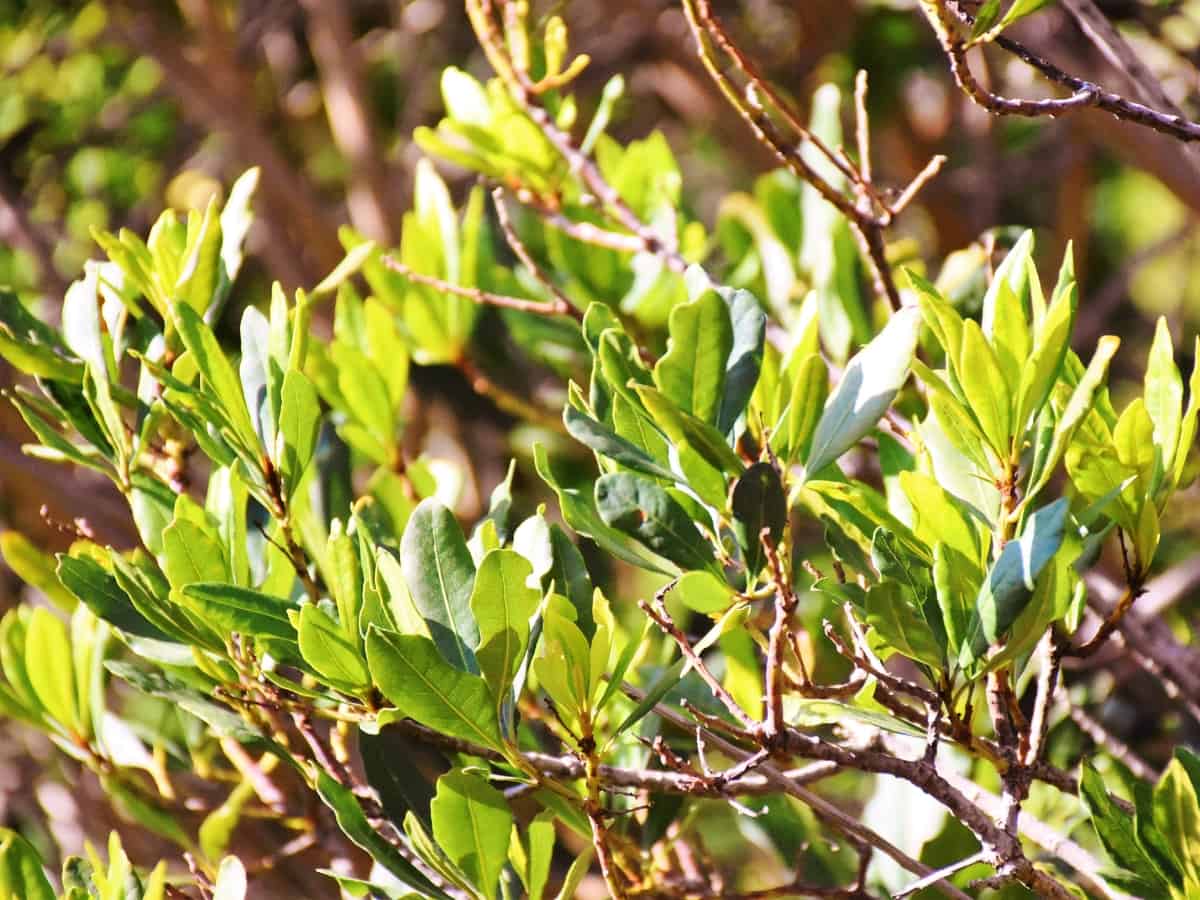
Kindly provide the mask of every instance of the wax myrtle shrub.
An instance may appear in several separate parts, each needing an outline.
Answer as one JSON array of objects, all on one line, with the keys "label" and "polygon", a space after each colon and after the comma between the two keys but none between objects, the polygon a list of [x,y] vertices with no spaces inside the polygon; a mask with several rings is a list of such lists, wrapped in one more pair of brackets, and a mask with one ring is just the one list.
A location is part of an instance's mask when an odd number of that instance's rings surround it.
[{"label": "wax myrtle shrub", "polygon": [[[342,231],[345,259],[318,285],[226,309],[252,219],[256,171],[237,179],[223,205],[160,217],[148,234],[95,232],[99,256],[66,291],[57,330],[9,292],[0,297],[0,354],[28,379],[8,395],[34,434],[26,453],[97,473],[127,499],[139,546],[106,547],[81,533],[69,551],[50,557],[13,532],[3,535],[4,558],[41,597],[0,620],[0,707],[98,780],[123,820],[173,848],[151,869],[133,867],[118,835],[48,877],[34,843],[15,831],[0,832],[0,898],[250,897],[259,871],[305,865],[328,875],[328,893],[359,897],[650,897],[885,896],[1195,897],[1200,888],[1200,759],[1183,746],[1159,774],[1112,741],[1078,742],[1068,677],[1101,651],[1140,654],[1190,713],[1200,698],[1185,649],[1138,620],[1135,601],[1150,590],[1169,531],[1168,503],[1193,478],[1200,374],[1184,379],[1166,322],[1159,321],[1139,392],[1116,398],[1107,384],[1118,338],[1071,349],[1080,300],[1070,249],[1053,276],[1037,270],[1031,231],[998,255],[972,244],[931,281],[919,256],[885,231],[942,163],[937,158],[908,189],[886,193],[871,182],[868,147],[841,151],[846,101],[835,86],[821,88],[805,121],[759,77],[702,1],[684,3],[701,57],[733,105],[783,166],[723,202],[713,231],[691,214],[670,148],[659,134],[622,145],[605,132],[623,83],[615,76],[585,126],[569,90],[587,58],[571,56],[562,20],[472,0],[466,10],[496,74],[485,83],[453,67],[442,75],[445,119],[415,136],[424,151],[397,249]],[[479,522],[461,523],[453,511],[454,473],[403,448],[410,366],[457,366],[541,438],[518,455]],[[470,361],[479,328],[502,328],[514,352],[562,377],[561,417],[490,382]],[[437,160],[479,176],[457,201],[436,169]],[[251,859],[242,838],[267,828],[275,852]],[[1100,574],[1103,554],[1119,560],[1119,584]]]}]

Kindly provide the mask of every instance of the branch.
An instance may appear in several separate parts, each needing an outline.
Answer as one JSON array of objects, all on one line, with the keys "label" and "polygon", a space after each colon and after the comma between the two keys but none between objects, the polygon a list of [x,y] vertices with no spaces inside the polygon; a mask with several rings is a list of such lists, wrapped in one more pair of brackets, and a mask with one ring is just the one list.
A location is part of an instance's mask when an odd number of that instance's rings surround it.
[{"label": "branch", "polygon": [[550,293],[554,300],[552,305],[560,312],[582,322],[583,314],[552,281],[544,271],[536,262],[517,234],[507,210],[502,187],[495,187],[492,193],[498,221],[508,244],[518,258],[526,267],[537,281]]},{"label": "branch", "polygon": [[1123,764],[1135,777],[1151,782],[1157,781],[1159,774],[1126,744],[1111,732],[1100,722],[1082,709],[1072,706],[1069,710],[1069,716],[1079,729],[1093,741],[1097,747]]},{"label": "branch", "polygon": [[[853,839],[878,849],[908,871],[921,876],[933,873],[933,868],[913,858],[884,838],[867,828],[833,804],[789,779],[788,775],[769,761],[758,764],[757,772],[769,781],[776,792],[788,794],[810,807],[819,818]],[[744,750],[703,725],[700,730],[705,740],[721,753],[740,762],[752,757],[755,751]],[[691,730],[695,727],[678,712],[662,704],[654,706],[654,712],[665,720],[682,729]],[[951,883],[943,879],[936,886],[955,900],[970,900],[967,895]],[[645,692],[625,683],[622,688],[627,695],[639,702],[645,699]]]},{"label": "branch", "polygon": [[[492,65],[514,99],[567,163],[571,172],[577,176],[620,225],[636,235],[644,252],[661,256],[670,270],[682,273],[687,267],[687,262],[678,251],[673,239],[662,236],[640,220],[612,185],[608,183],[596,165],[568,133],[559,128],[552,117],[540,103],[536,89],[528,74],[519,67],[506,50],[504,39],[494,17],[492,0],[466,0],[467,12],[478,39]],[[511,0],[499,0],[507,11]]]},{"label": "branch", "polygon": [[309,43],[317,66],[323,101],[333,140],[348,164],[347,202],[350,219],[358,230],[386,246],[395,244],[392,210],[388,198],[388,174],[386,165],[376,150],[377,145],[365,99],[363,61],[357,47],[345,4],[315,0],[302,0],[308,23]]},{"label": "branch", "polygon": [[1034,101],[1000,97],[986,90],[976,82],[966,62],[967,42],[959,33],[959,23],[973,26],[974,18],[955,3],[951,10],[950,0],[922,0],[922,5],[947,55],[957,83],[970,98],[984,109],[999,115],[1051,116],[1085,107],[1095,107],[1124,120],[1153,129],[1185,142],[1200,140],[1200,125],[1179,115],[1162,112],[1104,89],[1093,83],[1069,74],[1012,39],[999,35],[991,41],[1038,71],[1049,80],[1071,91],[1069,98]]},{"label": "branch", "polygon": [[577,312],[566,300],[542,301],[497,294],[474,287],[465,287],[442,279],[417,272],[388,254],[381,258],[385,266],[411,282],[433,288],[439,291],[468,299],[481,305],[487,305],[544,315],[571,315]]}]

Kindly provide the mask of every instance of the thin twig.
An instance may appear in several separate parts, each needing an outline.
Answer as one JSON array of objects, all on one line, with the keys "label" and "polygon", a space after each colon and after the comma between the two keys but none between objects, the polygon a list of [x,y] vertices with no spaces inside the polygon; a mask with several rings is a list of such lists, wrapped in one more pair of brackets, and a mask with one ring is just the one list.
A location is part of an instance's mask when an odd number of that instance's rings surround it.
[{"label": "thin twig", "polygon": [[541,301],[498,294],[473,287],[458,285],[443,279],[417,272],[410,267],[391,256],[386,255],[381,259],[388,268],[410,281],[450,294],[468,299],[476,303],[544,315],[571,315],[575,309],[565,301]]},{"label": "thin twig", "polygon": [[505,201],[503,188],[497,187],[491,192],[499,224],[509,246],[535,279],[555,298],[553,303],[556,312],[571,316],[582,323],[583,314],[553,282],[540,266],[536,262],[517,234],[509,215]]},{"label": "thin twig", "polygon": [[[981,88],[967,70],[966,83],[959,84],[972,100],[993,113],[1029,116],[1051,116],[1083,107],[1095,107],[1122,119],[1160,132],[1185,142],[1200,141],[1200,124],[1175,114],[1164,113],[1105,89],[1093,83],[1069,74],[1011,38],[999,34],[992,42],[1038,71],[1051,81],[1071,91],[1072,97],[1056,100],[1031,101],[1000,98]],[[957,33],[956,19],[970,27],[975,19],[955,3],[953,11],[948,8],[947,0],[922,0],[922,5],[935,28],[951,63],[956,79],[966,67],[965,42]]]}]

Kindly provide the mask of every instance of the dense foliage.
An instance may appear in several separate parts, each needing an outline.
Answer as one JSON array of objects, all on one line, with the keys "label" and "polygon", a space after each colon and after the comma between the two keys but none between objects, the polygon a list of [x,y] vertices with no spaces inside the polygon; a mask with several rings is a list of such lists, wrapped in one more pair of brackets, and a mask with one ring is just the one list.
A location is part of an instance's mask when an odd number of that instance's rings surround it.
[{"label": "dense foliage", "polygon": [[[834,83],[819,88],[803,118],[765,82],[702,0],[683,2],[698,54],[725,98],[782,166],[726,200],[712,232],[688,203],[679,164],[661,133],[622,143],[608,132],[625,84],[615,75],[588,116],[571,90],[589,60],[571,53],[563,19],[531,16],[525,4],[467,0],[467,16],[496,74],[485,81],[453,65],[441,73],[442,120],[413,134],[423,153],[394,247],[345,225],[340,259],[319,283],[291,290],[277,282],[231,304],[264,172],[251,168],[202,209],[163,212],[147,231],[91,229],[98,255],[64,291],[58,328],[11,289],[0,295],[0,354],[23,377],[7,395],[34,436],[27,455],[93,473],[127,501],[137,546],[104,543],[81,516],[68,550],[52,555],[13,530],[0,543],[9,566],[40,595],[0,619],[0,708],[97,780],[122,819],[155,837],[163,863],[134,868],[120,839],[67,860],[53,885],[29,836],[5,829],[0,838],[0,898],[253,897],[254,874],[296,866],[328,876],[316,889],[358,897],[572,897],[600,885],[613,897],[903,896],[1190,897],[1200,892],[1200,758],[1181,743],[1159,773],[1096,723],[1078,739],[1070,679],[1116,649],[1154,672],[1189,717],[1200,711],[1200,680],[1188,647],[1137,616],[1137,604],[1190,539],[1173,534],[1168,506],[1195,478],[1200,338],[1178,349],[1160,317],[1136,388],[1109,386],[1118,336],[1073,344],[1082,306],[1070,244],[1055,273],[1037,271],[1034,231],[994,234],[951,255],[935,278],[908,242],[888,242],[888,230],[946,161],[937,156],[902,190],[883,190],[872,177],[863,77],[853,103]],[[417,373],[452,366],[516,422],[526,443],[475,522],[454,512],[468,474],[405,443]],[[1037,4],[983,3],[968,30],[945,3],[923,3],[949,56],[997,39]],[[480,368],[481,345],[559,380],[561,415]],[[459,195],[438,172],[444,167],[476,177]],[[843,152],[842,121],[854,117],[859,143]],[[249,833],[265,834],[269,854],[250,852]]]}]

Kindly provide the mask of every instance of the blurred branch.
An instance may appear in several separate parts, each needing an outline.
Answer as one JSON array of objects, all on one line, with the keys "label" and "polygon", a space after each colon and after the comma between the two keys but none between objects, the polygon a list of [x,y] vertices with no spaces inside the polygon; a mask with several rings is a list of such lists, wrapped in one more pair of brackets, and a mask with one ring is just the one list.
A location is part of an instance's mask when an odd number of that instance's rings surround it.
[{"label": "blurred branch", "polygon": [[1123,74],[1135,93],[1143,103],[1158,108],[1182,121],[1186,121],[1182,112],[1166,93],[1157,77],[1151,72],[1124,38],[1092,0],[1062,0],[1062,4],[1080,28],[1113,66]]},{"label": "blurred branch", "polygon": [[[335,230],[301,172],[297,171],[260,127],[261,117],[244,101],[252,92],[251,86],[240,83],[234,60],[209,59],[204,53],[197,62],[181,51],[178,38],[162,20],[157,6],[144,0],[120,0],[112,9],[111,25],[116,35],[135,51],[151,58],[160,66],[169,90],[177,97],[182,114],[205,128],[224,133],[235,148],[239,167],[259,165],[266,209],[263,218],[273,237],[264,243],[263,252],[276,276],[294,286],[314,283],[339,262],[341,255]],[[239,96],[231,96],[219,87],[221,79],[238,82]]]},{"label": "blurred branch", "polygon": [[1068,712],[1070,718],[1096,745],[1100,749],[1123,764],[1135,777],[1152,782],[1156,781],[1159,774],[1126,744],[1108,730],[1104,725],[1081,708],[1071,706]]},{"label": "blurred branch", "polygon": [[1139,250],[1125,260],[1118,271],[1090,296],[1087,307],[1088,315],[1078,322],[1072,339],[1077,347],[1091,346],[1108,328],[1108,319],[1121,305],[1126,298],[1130,283],[1139,270],[1159,257],[1170,252],[1185,242],[1193,233],[1196,226],[1196,220],[1190,217],[1181,227],[1162,238]]},{"label": "blurred branch", "polygon": [[317,64],[325,108],[333,139],[349,166],[347,197],[350,220],[357,229],[385,246],[393,246],[396,242],[395,218],[388,200],[388,169],[379,152],[365,98],[364,67],[344,4],[318,0],[301,0],[307,15],[309,43]]}]

